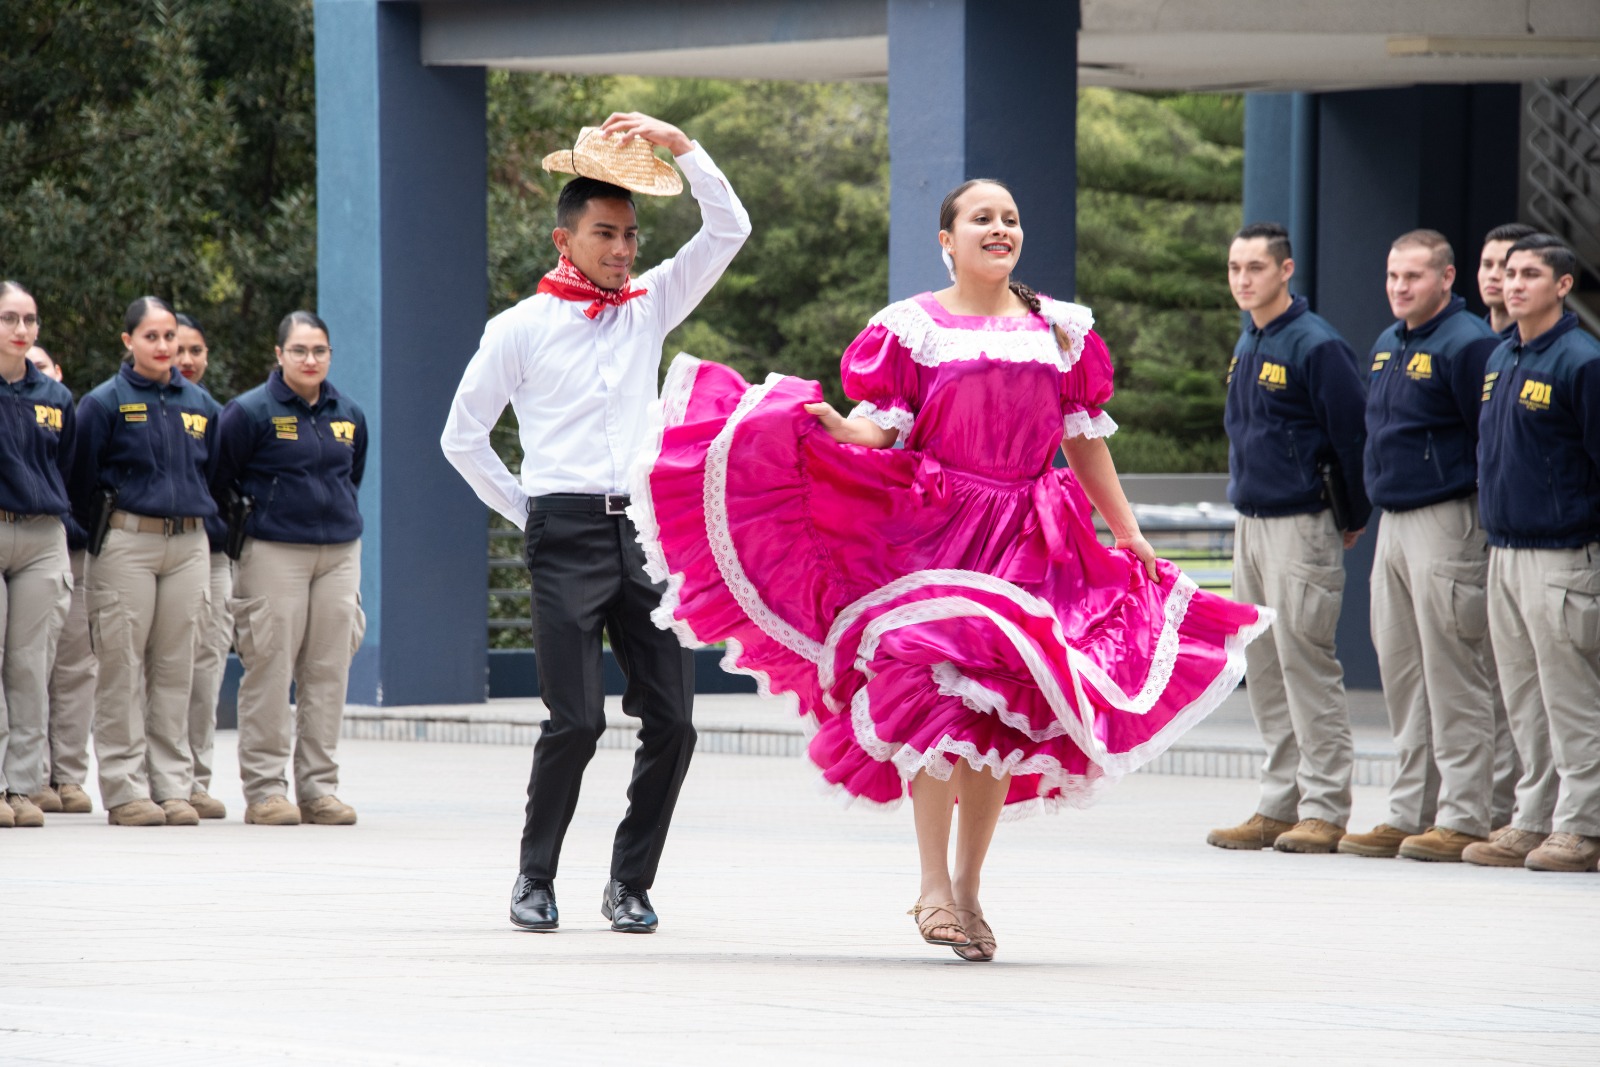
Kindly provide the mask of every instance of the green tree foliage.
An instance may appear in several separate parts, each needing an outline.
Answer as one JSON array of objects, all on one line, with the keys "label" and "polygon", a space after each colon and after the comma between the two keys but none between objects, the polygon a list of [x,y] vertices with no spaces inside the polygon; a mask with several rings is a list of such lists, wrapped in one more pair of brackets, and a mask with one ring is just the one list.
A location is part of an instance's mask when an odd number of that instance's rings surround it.
[{"label": "green tree foliage", "polygon": [[8,43],[0,78],[0,273],[24,282],[38,297],[43,323],[40,342],[61,360],[70,386],[80,391],[111,375],[121,357],[121,313],[128,301],[147,293],[163,296],[205,324],[214,354],[206,384],[223,400],[266,375],[276,321],[289,309],[314,305],[315,265],[312,20],[309,0],[131,0],[115,4],[85,0],[8,0],[0,6],[0,39]]},{"label": "green tree foliage", "polygon": [[1123,471],[1198,472],[1226,470],[1226,440],[1222,433],[1225,371],[1240,322],[1227,287],[1224,263],[1227,240],[1239,226],[1242,185],[1243,98],[1194,94],[1151,96],[1100,89],[1081,90],[1078,109],[1078,299],[1091,306],[1117,366],[1117,395],[1109,409],[1122,427],[1109,443]]}]

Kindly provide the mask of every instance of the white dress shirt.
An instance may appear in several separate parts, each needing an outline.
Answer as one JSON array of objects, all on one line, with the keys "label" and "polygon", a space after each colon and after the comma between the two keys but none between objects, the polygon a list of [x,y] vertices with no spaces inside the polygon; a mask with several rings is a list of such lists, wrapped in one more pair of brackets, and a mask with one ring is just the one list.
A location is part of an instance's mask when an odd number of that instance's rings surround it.
[{"label": "white dress shirt", "polygon": [[[702,212],[702,228],[673,256],[632,281],[645,295],[603,309],[593,321],[583,314],[590,301],[572,301],[537,293],[491,319],[458,387],[441,440],[444,454],[486,504],[523,528],[530,497],[553,493],[618,493],[626,491],[631,464],[646,443],[649,404],[656,398],[664,337],[688,316],[716,282],[751,232],[749,217],[719,169],[698,145],[676,159]],[[519,483],[491,447],[490,432],[509,401],[516,415],[524,454]]]}]

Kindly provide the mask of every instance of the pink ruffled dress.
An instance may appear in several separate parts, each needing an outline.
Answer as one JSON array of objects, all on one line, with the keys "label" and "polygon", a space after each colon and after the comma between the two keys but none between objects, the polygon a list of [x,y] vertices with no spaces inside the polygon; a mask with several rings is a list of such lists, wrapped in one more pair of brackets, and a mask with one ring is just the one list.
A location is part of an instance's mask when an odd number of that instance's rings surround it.
[{"label": "pink ruffled dress", "polygon": [[[1106,436],[1116,428],[1100,408],[1112,395],[1112,366],[1086,307],[1045,300],[1041,314],[1010,318],[956,316],[924,293],[880,311],[843,355],[843,385],[862,415],[899,432],[903,448],[876,449],[837,443],[802,406],[822,399],[818,383],[776,374],[754,387],[729,368],[682,354],[672,363],[660,404],[658,433],[635,473],[632,510],[653,578],[669,585],[655,620],[689,645],[726,641],[725,669],[756,675],[763,694],[791,693],[816,727],[808,752],[827,780],[853,798],[896,804],[920,770],[947,779],[957,759],[1009,779],[1007,815],[1089,802],[1096,791],[1156,757],[1225,698],[1244,672],[1243,646],[1269,624],[1270,611],[1205,593],[1166,560],[1153,583],[1130,552],[1105,548],[1096,537],[1089,502],[1072,473],[1051,466],[1062,436]],[[1059,346],[1052,323],[1071,341]]]}]

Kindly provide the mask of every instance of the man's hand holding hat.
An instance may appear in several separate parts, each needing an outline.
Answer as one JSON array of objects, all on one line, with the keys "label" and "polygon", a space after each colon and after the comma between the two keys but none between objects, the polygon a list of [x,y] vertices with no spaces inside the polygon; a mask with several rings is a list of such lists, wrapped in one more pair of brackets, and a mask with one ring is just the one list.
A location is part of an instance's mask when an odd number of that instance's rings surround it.
[{"label": "man's hand holding hat", "polygon": [[583,127],[571,149],[552,153],[541,162],[546,171],[574,174],[607,182],[637,193],[656,196],[672,196],[682,192],[682,180],[672,165],[655,155],[652,146],[666,147],[677,157],[693,151],[693,143],[675,126],[638,112],[614,113],[599,127]]},{"label": "man's hand holding hat", "polygon": [[666,122],[638,112],[620,112],[611,114],[600,127],[600,133],[611,136],[620,135],[619,147],[638,137],[650,144],[667,148],[675,157],[685,154],[693,149],[692,142],[680,129]]}]

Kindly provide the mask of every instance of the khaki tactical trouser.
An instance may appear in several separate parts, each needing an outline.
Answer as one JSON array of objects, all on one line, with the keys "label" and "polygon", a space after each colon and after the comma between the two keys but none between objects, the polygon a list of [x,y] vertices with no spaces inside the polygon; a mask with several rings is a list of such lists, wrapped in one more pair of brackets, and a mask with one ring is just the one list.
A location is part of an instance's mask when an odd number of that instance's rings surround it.
[{"label": "khaki tactical trouser", "polygon": [[[237,647],[244,669],[239,695],[239,762],[246,801],[253,804],[275,795],[288,795],[286,772],[292,749],[296,798],[303,804],[338,791],[337,744],[342,723],[350,662],[365,633],[365,618],[359,605],[360,541],[321,546],[247,539],[239,559],[232,604]],[[289,698],[292,681],[297,704],[291,712]]]},{"label": "khaki tactical trouser", "polygon": [[0,664],[0,793],[36,794],[46,786],[49,707],[48,691],[51,659],[70,602],[71,576],[63,524],[56,516],[35,516],[0,522]]},{"label": "khaki tactical trouser", "polygon": [[188,735],[193,764],[193,785],[196,790],[210,790],[217,707],[233,633],[230,603],[232,588],[231,560],[223,552],[211,552],[210,557],[209,596],[208,612],[197,627],[193,678],[188,711]]},{"label": "khaki tactical trouser", "polygon": [[1399,756],[1398,774],[1389,791],[1389,825],[1416,834],[1436,826],[1481,838],[1491,827],[1497,687],[1489,644],[1486,593],[1488,553],[1474,495],[1415,509],[1385,513],[1380,524],[1371,579],[1371,630],[1381,669],[1384,696]]},{"label": "khaki tactical trouser", "polygon": [[187,716],[192,679],[196,627],[205,612],[208,593],[208,548],[204,529],[171,535],[111,528],[99,555],[89,565],[87,605],[91,638],[99,661],[93,729],[102,800],[107,810],[137,800],[188,799],[192,791],[192,758],[189,750]]},{"label": "khaki tactical trouser", "polygon": [[1344,827],[1350,815],[1353,742],[1342,668],[1335,654],[1335,634],[1340,614],[1345,577],[1342,537],[1328,512],[1267,518],[1239,517],[1236,527],[1233,593],[1237,599],[1274,608],[1278,616],[1266,633],[1246,647],[1247,694],[1268,755],[1263,767],[1260,814],[1288,823],[1314,817]]},{"label": "khaki tactical trouser", "polygon": [[1600,838],[1600,542],[1573,549],[1531,549],[1491,548],[1489,566],[1489,617],[1500,682],[1523,769],[1512,826],[1536,832],[1562,831]]}]

